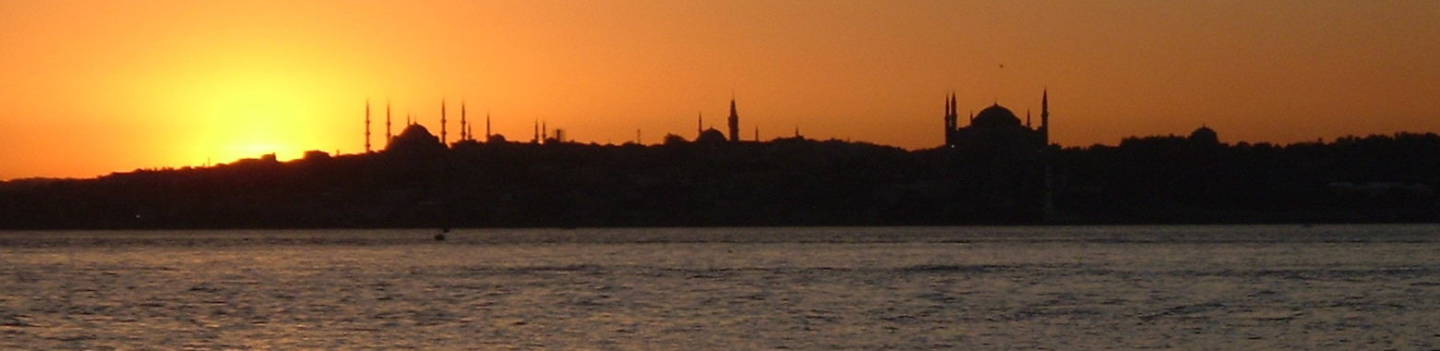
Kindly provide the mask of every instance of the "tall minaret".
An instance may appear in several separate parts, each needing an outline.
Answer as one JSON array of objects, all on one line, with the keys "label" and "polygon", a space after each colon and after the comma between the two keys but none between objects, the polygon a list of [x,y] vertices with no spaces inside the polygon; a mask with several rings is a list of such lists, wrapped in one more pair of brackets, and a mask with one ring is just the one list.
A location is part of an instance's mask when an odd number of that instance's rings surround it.
[{"label": "tall minaret", "polygon": [[730,141],[735,142],[740,142],[739,129],[739,117],[737,111],[735,97],[732,94],[732,99],[730,103],[730,113],[728,117],[729,137]]},{"label": "tall minaret", "polygon": [[391,115],[391,108],[390,103],[387,99],[386,112],[386,145],[387,149],[392,138]]},{"label": "tall minaret", "polygon": [[488,142],[492,134],[491,133],[491,117],[489,112],[487,110],[486,119],[486,141]]},{"label": "tall minaret", "polygon": [[951,97],[950,102],[951,100],[951,110],[955,117],[954,118],[956,127],[958,130],[958,100],[955,93],[952,91]]},{"label": "tall minaret", "polygon": [[532,139],[532,143],[538,144],[540,141],[540,125],[538,120],[537,119],[534,123],[534,134]]},{"label": "tall minaret", "polygon": [[371,152],[371,145],[370,141],[371,137],[371,130],[370,126],[371,122],[370,115],[370,107],[368,97],[365,104],[365,140],[364,145],[366,154]]},{"label": "tall minaret", "polygon": [[944,131],[944,139],[945,145],[949,146],[954,144],[953,135],[955,130],[958,128],[957,115],[954,104],[954,96],[952,92],[951,96],[947,96],[945,100],[945,109],[944,122],[945,126]]},{"label": "tall minaret", "polygon": [[442,99],[441,110],[441,117],[440,121],[441,125],[441,144],[444,145],[448,144],[447,132],[446,127],[447,123],[446,118],[446,108],[444,99]]},{"label": "tall minaret", "polygon": [[1048,108],[1048,89],[1042,90],[1042,102],[1041,123],[1042,138],[1046,146],[1050,145],[1049,134],[1049,125],[1048,121],[1049,117]]},{"label": "tall minaret", "polygon": [[462,100],[462,118],[460,123],[461,131],[461,139],[462,141],[470,139],[467,122],[466,115],[466,107],[465,102],[466,101]]},{"label": "tall minaret", "polygon": [[704,130],[703,125],[703,112],[697,112],[697,133],[696,140],[698,141]]}]

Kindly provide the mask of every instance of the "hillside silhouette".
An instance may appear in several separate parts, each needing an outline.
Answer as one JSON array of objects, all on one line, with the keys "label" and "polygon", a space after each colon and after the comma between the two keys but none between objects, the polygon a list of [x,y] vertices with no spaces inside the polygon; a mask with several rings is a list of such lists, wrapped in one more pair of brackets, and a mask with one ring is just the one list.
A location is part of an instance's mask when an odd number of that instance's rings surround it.
[{"label": "hillside silhouette", "polygon": [[928,225],[991,223],[1212,223],[1436,221],[1440,216],[1435,187],[1440,184],[1440,135],[1399,133],[1285,145],[1220,143],[1208,127],[1188,136],[1129,137],[1116,146],[1058,147],[1047,144],[1039,154],[1017,156],[1000,148],[940,148],[912,151],[872,144],[790,137],[766,142],[737,142],[714,136],[691,141],[671,134],[663,145],[594,145],[551,140],[515,144],[495,134],[484,142],[467,138],[446,147],[421,126],[404,131],[382,152],[339,156],[313,150],[297,161],[279,162],[271,155],[209,167],[132,171],[83,180],[32,179],[0,182],[0,228],[80,228],[461,227]]}]

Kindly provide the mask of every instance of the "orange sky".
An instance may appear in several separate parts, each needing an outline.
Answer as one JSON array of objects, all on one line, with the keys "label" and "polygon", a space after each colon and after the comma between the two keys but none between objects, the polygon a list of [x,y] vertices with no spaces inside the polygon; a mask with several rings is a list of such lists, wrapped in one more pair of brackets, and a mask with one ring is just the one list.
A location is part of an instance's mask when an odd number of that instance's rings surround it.
[{"label": "orange sky", "polygon": [[[580,141],[624,143],[640,128],[650,144],[668,132],[692,137],[696,112],[703,112],[708,123],[721,128],[732,90],[739,100],[743,135],[749,137],[758,124],[763,138],[789,134],[797,124],[808,137],[851,139],[918,149],[940,144],[944,93],[956,91],[962,115],[997,101],[1021,114],[1038,106],[1041,89],[1050,89],[1055,141],[1065,145],[1114,144],[1123,136],[1186,133],[1204,123],[1218,130],[1223,141],[1295,141],[1355,134],[1440,131],[1440,1],[1411,1],[823,1],[109,1],[0,1],[0,172],[0,179],[40,176],[87,177],[142,167],[198,165],[275,152],[284,160],[310,149],[354,153],[363,149],[361,116],[367,96],[378,112],[391,100],[399,122],[408,111],[437,131],[439,100],[467,101],[473,119],[490,110],[497,133],[528,140],[533,120],[542,119]],[[383,145],[383,115],[377,114],[373,143]]]}]

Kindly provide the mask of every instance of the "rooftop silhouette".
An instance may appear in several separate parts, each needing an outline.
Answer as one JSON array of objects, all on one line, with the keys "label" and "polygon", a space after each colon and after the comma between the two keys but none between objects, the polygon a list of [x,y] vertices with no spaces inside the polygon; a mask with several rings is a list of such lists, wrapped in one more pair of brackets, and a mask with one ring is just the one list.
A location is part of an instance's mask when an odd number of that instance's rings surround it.
[{"label": "rooftop silhouette", "polygon": [[[1039,126],[996,103],[961,123],[956,96],[947,96],[943,122],[946,144],[915,151],[860,142],[808,139],[799,134],[763,142],[739,140],[740,121],[732,99],[728,134],[703,125],[693,140],[670,133],[658,145],[577,143],[566,139],[564,130],[538,120],[531,141],[515,143],[487,129],[483,140],[476,139],[463,106],[460,138],[447,143],[410,117],[399,134],[392,135],[388,103],[384,149],[358,154],[307,153],[303,159],[281,163],[272,154],[209,167],[141,170],[82,180],[33,179],[0,183],[0,228],[456,227],[563,226],[861,225],[934,225],[979,223],[1372,222],[1440,220],[1440,206],[1434,189],[1440,180],[1440,136],[1430,133],[1359,137],[1285,145],[1225,143],[1217,131],[1202,125],[1187,136],[1130,137],[1116,146],[1062,147],[1049,143],[1048,92],[1042,92]],[[372,121],[367,103],[364,124]]]}]

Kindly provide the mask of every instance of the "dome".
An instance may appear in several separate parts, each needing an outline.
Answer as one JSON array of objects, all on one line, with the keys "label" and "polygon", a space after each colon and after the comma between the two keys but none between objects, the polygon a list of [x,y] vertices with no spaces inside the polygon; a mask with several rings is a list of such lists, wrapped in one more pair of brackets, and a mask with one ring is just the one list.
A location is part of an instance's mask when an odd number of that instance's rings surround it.
[{"label": "dome", "polygon": [[996,127],[1000,127],[1021,126],[1020,120],[1008,109],[997,104],[995,104],[980,111],[974,118],[970,124],[973,126],[989,128]]},{"label": "dome", "polygon": [[395,139],[414,139],[418,138],[422,139],[428,137],[433,137],[433,135],[428,130],[428,129],[419,124],[411,124],[404,129]]},{"label": "dome", "polygon": [[1211,144],[1219,144],[1218,135],[1214,130],[1202,125],[1203,126],[1193,131],[1189,136],[1189,141]]},{"label": "dome", "polygon": [[426,128],[418,124],[411,124],[404,129],[399,135],[394,136],[386,149],[412,150],[421,150],[444,149],[444,145],[440,143],[439,139],[428,131]]},{"label": "dome", "polygon": [[713,128],[704,130],[697,138],[695,142],[706,143],[723,143],[727,141],[727,139],[722,132]]}]

